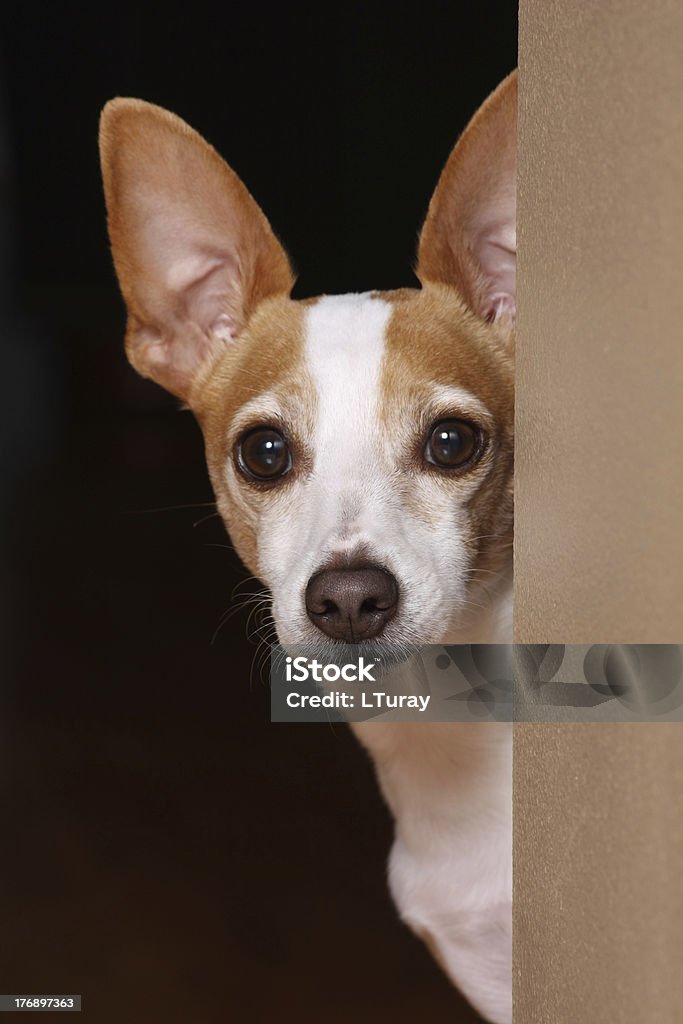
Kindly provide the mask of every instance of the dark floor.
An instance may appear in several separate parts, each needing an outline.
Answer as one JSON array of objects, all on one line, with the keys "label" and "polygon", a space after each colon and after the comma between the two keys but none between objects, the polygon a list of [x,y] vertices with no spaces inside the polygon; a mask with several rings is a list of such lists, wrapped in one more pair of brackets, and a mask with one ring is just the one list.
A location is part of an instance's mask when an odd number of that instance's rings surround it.
[{"label": "dark floor", "polygon": [[345,727],[271,725],[266,675],[252,669],[256,648],[246,640],[246,610],[234,616],[210,643],[235,584],[245,577],[215,518],[193,527],[211,508],[152,509],[211,500],[195,421],[126,370],[114,338],[110,356],[89,354],[72,340],[74,371],[68,417],[54,416],[55,435],[17,467],[5,525],[9,545],[3,575],[3,675],[0,732],[2,823],[0,842],[2,976],[0,991],[15,993],[82,993],[85,1019],[100,1024],[247,1021],[463,1022],[476,1020],[413,936],[397,920],[383,877],[392,829],[365,756]]}]

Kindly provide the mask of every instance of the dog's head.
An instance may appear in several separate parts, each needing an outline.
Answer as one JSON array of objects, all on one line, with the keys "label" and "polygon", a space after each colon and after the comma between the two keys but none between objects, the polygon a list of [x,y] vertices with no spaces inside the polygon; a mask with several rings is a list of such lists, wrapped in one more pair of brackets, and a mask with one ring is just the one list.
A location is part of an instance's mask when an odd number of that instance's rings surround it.
[{"label": "dog's head", "polygon": [[127,351],[133,366],[187,402],[201,424],[217,505],[243,562],[270,587],[278,636],[285,644],[332,640],[436,643],[462,636],[509,568],[512,529],[513,335],[515,300],[516,77],[512,75],[487,99],[452,152],[433,197],[420,239],[417,270],[423,288],[292,301],[293,276],[287,257],[254,199],[213,148],[176,116],[142,101],[118,99],[105,106],[101,126],[102,164],[114,261],[128,310]]}]

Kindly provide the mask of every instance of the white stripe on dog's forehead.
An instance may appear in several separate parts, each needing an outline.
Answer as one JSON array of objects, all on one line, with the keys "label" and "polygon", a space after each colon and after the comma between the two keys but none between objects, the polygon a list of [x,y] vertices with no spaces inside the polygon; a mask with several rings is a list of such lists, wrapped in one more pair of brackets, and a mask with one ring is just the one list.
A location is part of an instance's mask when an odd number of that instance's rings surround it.
[{"label": "white stripe on dog's forehead", "polygon": [[[385,347],[386,329],[392,310],[391,305],[379,298],[372,298],[368,293],[323,297],[307,311],[305,349],[307,365],[316,387],[319,411],[316,444],[322,446],[333,431],[339,444],[342,436],[349,442],[353,438],[369,438],[368,429],[376,420],[379,401],[381,366]],[[340,435],[340,424],[346,427]]]}]

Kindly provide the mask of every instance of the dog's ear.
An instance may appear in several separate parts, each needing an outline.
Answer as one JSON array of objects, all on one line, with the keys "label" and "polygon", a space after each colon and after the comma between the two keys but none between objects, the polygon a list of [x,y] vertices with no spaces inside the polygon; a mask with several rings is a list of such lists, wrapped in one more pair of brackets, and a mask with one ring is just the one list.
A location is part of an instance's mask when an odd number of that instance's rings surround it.
[{"label": "dog's ear", "polygon": [[106,104],[100,123],[100,152],[113,258],[128,313],[126,344],[129,359],[138,371],[186,400],[198,373],[226,344],[232,344],[257,304],[265,298],[290,292],[294,278],[287,258],[262,212],[236,174],[202,137],[175,115],[144,101],[118,98]]},{"label": "dog's ear", "polygon": [[516,147],[517,125],[517,75],[516,70],[502,82],[475,114],[450,155],[431,201],[419,243],[417,273],[421,281],[448,284],[457,288],[473,310],[485,320],[513,323],[516,309]]}]

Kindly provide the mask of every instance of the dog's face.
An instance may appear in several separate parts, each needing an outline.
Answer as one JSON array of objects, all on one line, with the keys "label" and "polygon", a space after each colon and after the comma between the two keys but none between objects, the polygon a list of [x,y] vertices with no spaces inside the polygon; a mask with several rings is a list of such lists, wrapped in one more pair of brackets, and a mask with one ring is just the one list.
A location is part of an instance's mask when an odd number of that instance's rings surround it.
[{"label": "dog's face", "polygon": [[102,129],[103,166],[113,252],[129,314],[127,348],[133,365],[187,401],[201,425],[219,510],[243,562],[270,587],[278,636],[284,644],[330,642],[436,643],[467,637],[468,626],[508,568],[511,554],[513,401],[515,77],[511,75],[479,111],[450,158],[432,201],[420,243],[418,270],[423,289],[292,301],[288,295],[294,280],[285,255],[251,196],[213,149],[174,116],[138,101],[115,101],[104,110]]},{"label": "dog's face", "polygon": [[[453,290],[429,286],[421,291],[329,297],[302,304],[283,298],[265,304],[244,332],[241,348],[227,349],[213,370],[211,384],[197,411],[207,442],[208,461],[219,509],[242,558],[271,589],[275,622],[282,642],[314,642],[322,633],[341,639],[362,641],[380,634],[388,641],[444,641],[469,616],[473,595],[509,557],[512,450],[512,375],[509,353],[490,339]],[[352,604],[367,601],[366,615]],[[345,616],[337,623],[333,603]]]}]

